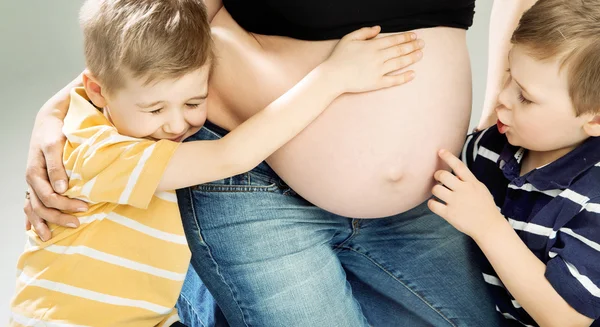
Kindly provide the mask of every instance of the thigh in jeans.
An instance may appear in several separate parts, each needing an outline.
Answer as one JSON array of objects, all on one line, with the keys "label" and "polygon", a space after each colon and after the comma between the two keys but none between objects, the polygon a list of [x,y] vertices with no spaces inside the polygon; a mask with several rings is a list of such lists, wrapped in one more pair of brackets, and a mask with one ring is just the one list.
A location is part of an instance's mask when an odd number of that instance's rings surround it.
[{"label": "thigh in jeans", "polygon": [[227,322],[220,309],[216,304],[215,300],[197,274],[193,267],[190,266],[186,275],[185,281],[181,291],[180,296],[176,305],[180,319],[187,327],[224,327],[228,326]]},{"label": "thigh in jeans", "polygon": [[231,326],[338,326],[342,327],[367,325],[358,304],[353,297],[343,269],[330,243],[331,239],[344,232],[350,231],[347,219],[339,219],[315,207],[298,197],[291,195],[269,176],[254,171],[210,184],[205,184],[191,189],[179,191],[178,195],[182,217],[192,253],[192,264],[215,298]]},{"label": "thigh in jeans", "polygon": [[[413,210],[393,217],[371,220],[360,220],[357,224],[357,236],[343,245],[339,256],[353,283],[362,287],[355,287],[356,297],[364,306],[367,317],[374,326],[396,326],[404,313],[417,326],[503,326],[503,320],[496,312],[490,295],[480,273],[478,262],[480,253],[470,238],[457,231],[422,204]],[[372,310],[367,310],[368,303],[380,303],[380,306],[371,306]]]}]

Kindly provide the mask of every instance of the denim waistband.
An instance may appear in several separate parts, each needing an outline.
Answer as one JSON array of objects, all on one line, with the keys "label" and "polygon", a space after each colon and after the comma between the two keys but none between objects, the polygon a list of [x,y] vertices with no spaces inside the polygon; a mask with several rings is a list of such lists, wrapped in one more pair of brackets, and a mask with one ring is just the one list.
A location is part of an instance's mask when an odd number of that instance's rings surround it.
[{"label": "denim waistband", "polygon": [[[199,140],[207,139],[202,135],[204,129],[205,129],[214,135],[217,135],[220,139],[230,132],[222,128],[209,121],[206,121],[202,129],[196,134],[194,139]],[[281,179],[265,161],[263,161],[251,171],[257,172],[278,180],[282,183],[283,182]]]}]

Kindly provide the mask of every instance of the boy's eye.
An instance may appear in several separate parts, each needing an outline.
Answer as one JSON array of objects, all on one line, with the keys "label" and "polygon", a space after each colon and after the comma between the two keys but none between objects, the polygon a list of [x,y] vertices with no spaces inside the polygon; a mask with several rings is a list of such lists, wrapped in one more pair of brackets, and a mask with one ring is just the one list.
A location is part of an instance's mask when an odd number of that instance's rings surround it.
[{"label": "boy's eye", "polygon": [[156,110],[149,111],[149,113],[154,114],[158,114],[162,112],[163,108],[158,108],[160,109],[154,109]]},{"label": "boy's eye", "polygon": [[519,92],[518,96],[518,100],[522,103],[528,105],[526,104],[530,104],[533,102],[524,97],[525,96],[521,93],[523,92]]},{"label": "boy's eye", "polygon": [[197,108],[200,104],[198,103],[186,103],[186,106],[191,109]]}]

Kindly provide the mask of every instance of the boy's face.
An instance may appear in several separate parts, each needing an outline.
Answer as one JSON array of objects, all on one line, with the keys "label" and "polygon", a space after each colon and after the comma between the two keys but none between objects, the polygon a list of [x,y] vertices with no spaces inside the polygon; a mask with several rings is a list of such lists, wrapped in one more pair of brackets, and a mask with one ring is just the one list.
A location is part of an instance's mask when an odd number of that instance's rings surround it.
[{"label": "boy's face", "polygon": [[539,61],[528,55],[523,47],[516,45],[511,51],[509,57],[510,75],[499,97],[499,105],[496,109],[498,117],[498,127],[501,133],[505,133],[510,143],[516,146],[520,146],[529,150],[542,152],[571,150],[588,137],[583,127],[590,119],[590,115],[581,115],[577,118],[569,93],[566,67],[561,70],[559,60]]},{"label": "boy's face", "polygon": [[121,134],[138,138],[159,139],[168,139],[179,142],[197,132],[205,122],[207,115],[207,108],[206,103],[210,65],[208,64],[195,71],[176,79],[162,80],[145,85],[141,79],[126,78],[125,86],[111,94],[106,96],[106,102],[105,113]]}]

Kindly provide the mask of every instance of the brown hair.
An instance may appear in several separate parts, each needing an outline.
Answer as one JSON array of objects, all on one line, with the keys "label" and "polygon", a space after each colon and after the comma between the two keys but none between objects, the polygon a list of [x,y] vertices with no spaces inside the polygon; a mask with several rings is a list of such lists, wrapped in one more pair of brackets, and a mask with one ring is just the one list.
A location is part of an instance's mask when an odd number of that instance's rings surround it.
[{"label": "brown hair", "polygon": [[577,116],[587,113],[599,113],[600,107],[600,0],[538,0],[522,17],[512,37],[512,44],[525,46],[529,54],[538,60],[557,59],[561,60],[561,68],[568,67],[568,75],[569,93]]},{"label": "brown hair", "polygon": [[212,53],[212,42],[206,10],[203,0],[87,0],[80,11],[80,22],[83,30],[86,62],[88,69],[103,85],[109,93],[123,85],[123,74],[128,74],[134,78],[144,78],[146,84],[159,79],[176,78],[198,69],[207,63]]}]

